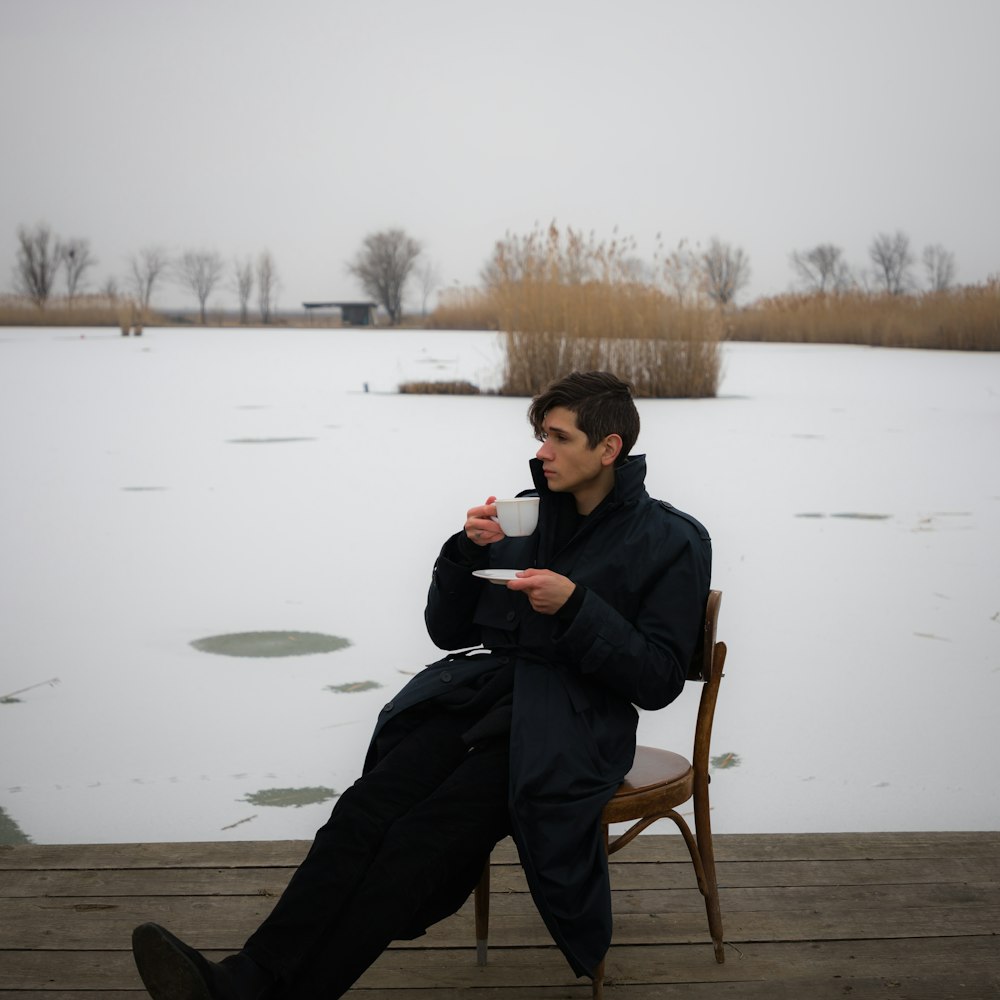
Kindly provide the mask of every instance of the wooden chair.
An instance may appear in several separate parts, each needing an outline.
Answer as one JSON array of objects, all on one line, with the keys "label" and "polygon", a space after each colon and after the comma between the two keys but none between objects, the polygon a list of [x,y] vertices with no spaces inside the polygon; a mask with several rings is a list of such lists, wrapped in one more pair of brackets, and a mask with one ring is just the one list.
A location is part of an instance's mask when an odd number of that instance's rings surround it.
[{"label": "wooden chair", "polygon": [[[718,617],[722,594],[714,589],[707,600],[703,642],[689,669],[688,680],[703,682],[695,728],[692,761],[674,752],[642,746],[637,747],[633,765],[623,783],[603,811],[602,819],[606,849],[610,855],[624,847],[646,828],[659,819],[669,818],[677,825],[689,850],[699,889],[705,900],[708,922],[717,962],[724,963],[723,935],[710,822],[709,787],[710,742],[716,702],[727,651],[725,643],[716,639]],[[478,964],[486,965],[489,915],[490,866],[488,861],[475,892],[475,912]],[[593,998],[602,1000],[605,960],[601,961],[593,982]],[[696,832],[675,809],[692,798]],[[632,825],[613,840],[609,840],[609,824],[632,821]]]}]

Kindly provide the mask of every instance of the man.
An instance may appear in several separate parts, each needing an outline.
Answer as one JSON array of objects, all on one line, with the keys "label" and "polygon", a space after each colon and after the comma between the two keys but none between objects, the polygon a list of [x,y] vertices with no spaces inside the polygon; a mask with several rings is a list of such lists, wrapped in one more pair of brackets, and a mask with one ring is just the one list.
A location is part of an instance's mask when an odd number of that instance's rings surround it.
[{"label": "man", "polygon": [[[381,711],[361,777],[340,799],[275,908],[237,954],[214,964],[154,923],[133,932],[133,953],[144,983],[155,1000],[341,997],[393,939],[413,937],[459,908],[472,891],[495,843],[509,834],[514,837],[537,909],[576,975],[593,975],[611,940],[610,892],[600,813],[627,773],[634,755],[637,707],[657,710],[679,695],[700,636],[711,571],[710,537],[696,520],[646,494],[644,457],[628,457],[640,430],[638,414],[628,385],[609,373],[588,371],[559,379],[532,401],[528,416],[541,445],[530,467],[540,501],[538,528],[529,537],[506,537],[495,519],[494,497],[468,511],[463,531],[447,539],[434,566],[425,615],[429,636],[442,649],[457,650],[422,671]],[[520,571],[502,588],[473,574],[487,566]]]}]

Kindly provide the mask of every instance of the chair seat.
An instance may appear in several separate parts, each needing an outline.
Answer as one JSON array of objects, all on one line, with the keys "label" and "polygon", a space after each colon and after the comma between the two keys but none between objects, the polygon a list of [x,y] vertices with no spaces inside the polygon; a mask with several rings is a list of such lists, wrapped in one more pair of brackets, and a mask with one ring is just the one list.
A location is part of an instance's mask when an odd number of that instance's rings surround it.
[{"label": "chair seat", "polygon": [[666,750],[638,745],[632,767],[618,790],[605,807],[602,818],[604,823],[613,823],[637,819],[671,809],[692,797],[694,773],[691,763],[682,755]]}]

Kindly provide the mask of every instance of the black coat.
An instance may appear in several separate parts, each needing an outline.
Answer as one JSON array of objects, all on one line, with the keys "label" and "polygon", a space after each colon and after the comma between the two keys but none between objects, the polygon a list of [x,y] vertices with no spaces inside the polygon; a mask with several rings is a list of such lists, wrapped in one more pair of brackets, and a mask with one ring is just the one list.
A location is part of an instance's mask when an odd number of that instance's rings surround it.
[{"label": "black coat", "polygon": [[389,725],[410,708],[501,663],[514,659],[514,698],[510,737],[510,811],[513,834],[536,906],[576,975],[592,975],[609,946],[611,934],[610,886],[600,824],[601,812],[631,766],[635,747],[636,709],[661,709],[679,695],[700,638],[711,573],[711,542],[705,529],[692,517],[649,497],[644,487],[645,459],[637,455],[617,469],[614,491],[569,539],[575,508],[572,496],[550,492],[536,459],[530,464],[540,501],[539,527],[531,536],[505,539],[488,547],[490,565],[497,568],[545,567],[566,576],[585,589],[582,603],[571,622],[533,612],[525,595],[474,577],[455,557],[457,538],[449,539],[434,566],[425,615],[430,637],[442,649],[485,647],[492,655],[452,656],[426,667],[382,710],[369,751],[366,769],[382,756],[405,726]]}]

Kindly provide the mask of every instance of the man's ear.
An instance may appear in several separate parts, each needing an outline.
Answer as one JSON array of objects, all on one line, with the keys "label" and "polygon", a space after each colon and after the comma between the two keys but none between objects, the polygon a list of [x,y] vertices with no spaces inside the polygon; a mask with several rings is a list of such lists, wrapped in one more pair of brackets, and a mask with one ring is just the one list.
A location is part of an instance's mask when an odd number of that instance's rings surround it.
[{"label": "man's ear", "polygon": [[602,465],[607,466],[613,465],[622,451],[623,445],[621,437],[616,434],[610,434],[604,440],[601,446],[602,450],[601,459]]}]

